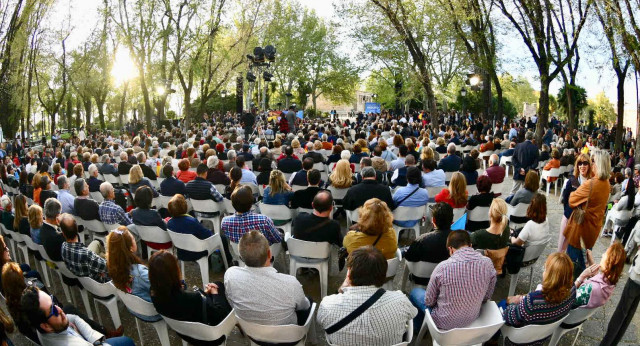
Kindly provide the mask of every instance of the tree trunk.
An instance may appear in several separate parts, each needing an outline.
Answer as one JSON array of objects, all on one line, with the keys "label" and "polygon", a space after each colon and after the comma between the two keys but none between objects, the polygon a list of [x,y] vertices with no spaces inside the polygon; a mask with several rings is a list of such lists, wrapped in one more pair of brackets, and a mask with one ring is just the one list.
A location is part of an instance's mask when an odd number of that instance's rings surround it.
[{"label": "tree trunk", "polygon": [[549,111],[549,86],[550,82],[547,74],[540,73],[541,83],[541,87],[539,101],[538,117],[537,122],[535,137],[537,146],[541,147],[542,143],[542,139],[544,135],[545,129],[548,125]]},{"label": "tree trunk", "polygon": [[[623,124],[624,118],[624,82],[627,74],[618,74],[617,93],[617,119],[615,141],[615,145],[614,147],[616,151],[622,150],[622,142],[624,134],[624,128]],[[637,139],[637,133],[636,136]]]},{"label": "tree trunk", "polygon": [[100,102],[96,100],[96,103],[98,111],[100,125],[103,130],[105,130],[106,129],[104,115],[105,117],[104,110],[104,102]]},{"label": "tree trunk", "polygon": [[73,102],[71,98],[70,97],[67,99],[66,110],[66,126],[67,130],[70,130],[72,128],[73,110]]},{"label": "tree trunk", "polygon": [[87,97],[83,99],[83,100],[85,111],[85,127],[87,127],[87,128],[91,125],[92,107],[92,101],[91,97]]},{"label": "tree trunk", "polygon": [[[50,122],[50,134],[53,134],[54,131],[56,126],[56,119],[57,111],[56,113],[55,111],[50,114],[51,121]],[[43,136],[45,135],[43,132]]]},{"label": "tree trunk", "polygon": [[120,106],[119,119],[119,128],[124,128],[124,116],[125,110],[126,98],[128,86],[128,82],[125,82],[124,85],[123,89],[123,94]]},{"label": "tree trunk", "polygon": [[80,128],[81,120],[81,102],[79,97],[76,101],[76,110],[75,127],[76,129]]},{"label": "tree trunk", "polygon": [[141,88],[143,95],[144,104],[145,118],[145,125],[147,129],[151,129],[151,124],[153,113],[153,109],[151,104],[149,92],[146,83],[144,75],[144,73],[141,73],[140,82],[141,80]]},{"label": "tree trunk", "polygon": [[496,72],[495,73],[495,70],[491,72],[491,79],[493,80],[496,90],[497,107],[495,116],[497,120],[502,120],[504,116],[504,107],[503,90]]}]

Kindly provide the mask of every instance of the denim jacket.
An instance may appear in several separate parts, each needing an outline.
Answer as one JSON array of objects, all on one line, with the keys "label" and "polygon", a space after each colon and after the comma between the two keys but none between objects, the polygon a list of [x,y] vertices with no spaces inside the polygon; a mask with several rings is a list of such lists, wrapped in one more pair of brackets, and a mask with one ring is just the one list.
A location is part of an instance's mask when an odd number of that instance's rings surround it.
[{"label": "denim jacket", "polygon": [[[130,284],[130,289],[129,293],[143,299],[148,302],[151,302],[150,291],[150,283],[148,275],[148,268],[141,264],[132,264],[130,273],[132,280]],[[144,321],[155,322],[161,319],[161,315],[151,316],[144,316],[130,312]]]},{"label": "denim jacket", "polygon": [[272,196],[271,193],[271,189],[268,185],[264,190],[263,199],[263,203],[273,205],[289,205],[289,201],[293,196],[293,191],[284,191],[276,194]]}]

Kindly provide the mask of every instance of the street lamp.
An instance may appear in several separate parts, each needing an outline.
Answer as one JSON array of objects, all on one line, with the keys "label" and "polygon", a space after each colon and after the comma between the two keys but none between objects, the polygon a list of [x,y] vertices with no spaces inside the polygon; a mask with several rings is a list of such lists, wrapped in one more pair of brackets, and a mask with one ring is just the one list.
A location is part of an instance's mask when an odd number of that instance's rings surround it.
[{"label": "street lamp", "polygon": [[466,117],[465,108],[465,101],[467,93],[467,91],[465,87],[462,87],[460,91],[461,98],[462,104],[462,116],[465,117]]},{"label": "street lamp", "polygon": [[470,79],[470,85],[473,86],[477,86],[480,82],[480,77],[477,75],[473,75]]},{"label": "street lamp", "polygon": [[462,87],[462,90],[461,88],[460,93],[462,97],[466,97],[467,93],[467,92],[466,88]]}]

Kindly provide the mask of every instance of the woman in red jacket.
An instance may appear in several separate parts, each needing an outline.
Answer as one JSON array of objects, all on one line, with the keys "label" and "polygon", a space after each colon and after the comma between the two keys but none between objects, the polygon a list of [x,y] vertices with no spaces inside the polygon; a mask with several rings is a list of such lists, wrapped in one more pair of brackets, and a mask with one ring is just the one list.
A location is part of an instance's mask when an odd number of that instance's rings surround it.
[{"label": "woman in red jacket", "polygon": [[452,177],[448,188],[444,188],[440,193],[435,196],[435,203],[444,202],[448,204],[453,208],[463,208],[467,205],[468,199],[468,193],[466,189],[467,184],[465,178],[463,174],[459,172],[455,172]]}]

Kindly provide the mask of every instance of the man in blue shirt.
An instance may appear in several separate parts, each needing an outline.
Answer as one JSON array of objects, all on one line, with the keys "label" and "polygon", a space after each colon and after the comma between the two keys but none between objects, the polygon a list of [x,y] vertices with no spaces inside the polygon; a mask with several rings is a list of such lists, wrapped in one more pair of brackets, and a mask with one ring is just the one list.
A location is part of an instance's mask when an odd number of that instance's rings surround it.
[{"label": "man in blue shirt", "polygon": [[59,190],[58,191],[57,198],[60,202],[62,206],[62,212],[71,214],[75,215],[74,202],[75,204],[75,197],[70,194],[69,190],[70,186],[67,177],[62,174],[58,179],[58,186]]},{"label": "man in blue shirt", "polygon": [[236,159],[236,165],[242,169],[242,177],[240,181],[242,183],[251,183],[257,185],[257,178],[255,174],[251,171],[245,168],[245,157],[239,155]]},{"label": "man in blue shirt", "polygon": [[[405,186],[398,189],[393,196],[393,200],[397,208],[398,207],[418,207],[425,206],[428,202],[429,198],[428,193],[425,189],[419,187],[422,180],[422,175],[419,168],[413,166],[407,168],[407,174],[406,176],[408,184]],[[412,227],[419,222],[422,214],[420,214],[418,219],[406,221],[394,221],[394,224],[404,227]]]},{"label": "man in blue shirt", "polygon": [[507,138],[511,141],[515,140],[513,139],[516,138],[517,138],[518,132],[516,128],[515,129],[515,124],[511,124],[511,128],[509,132],[509,137]]},{"label": "man in blue shirt", "polygon": [[434,160],[430,159],[422,161],[422,170],[423,168],[422,180],[423,186],[428,187],[435,187],[446,186],[446,176],[443,170],[439,169],[436,169],[436,164]]}]

